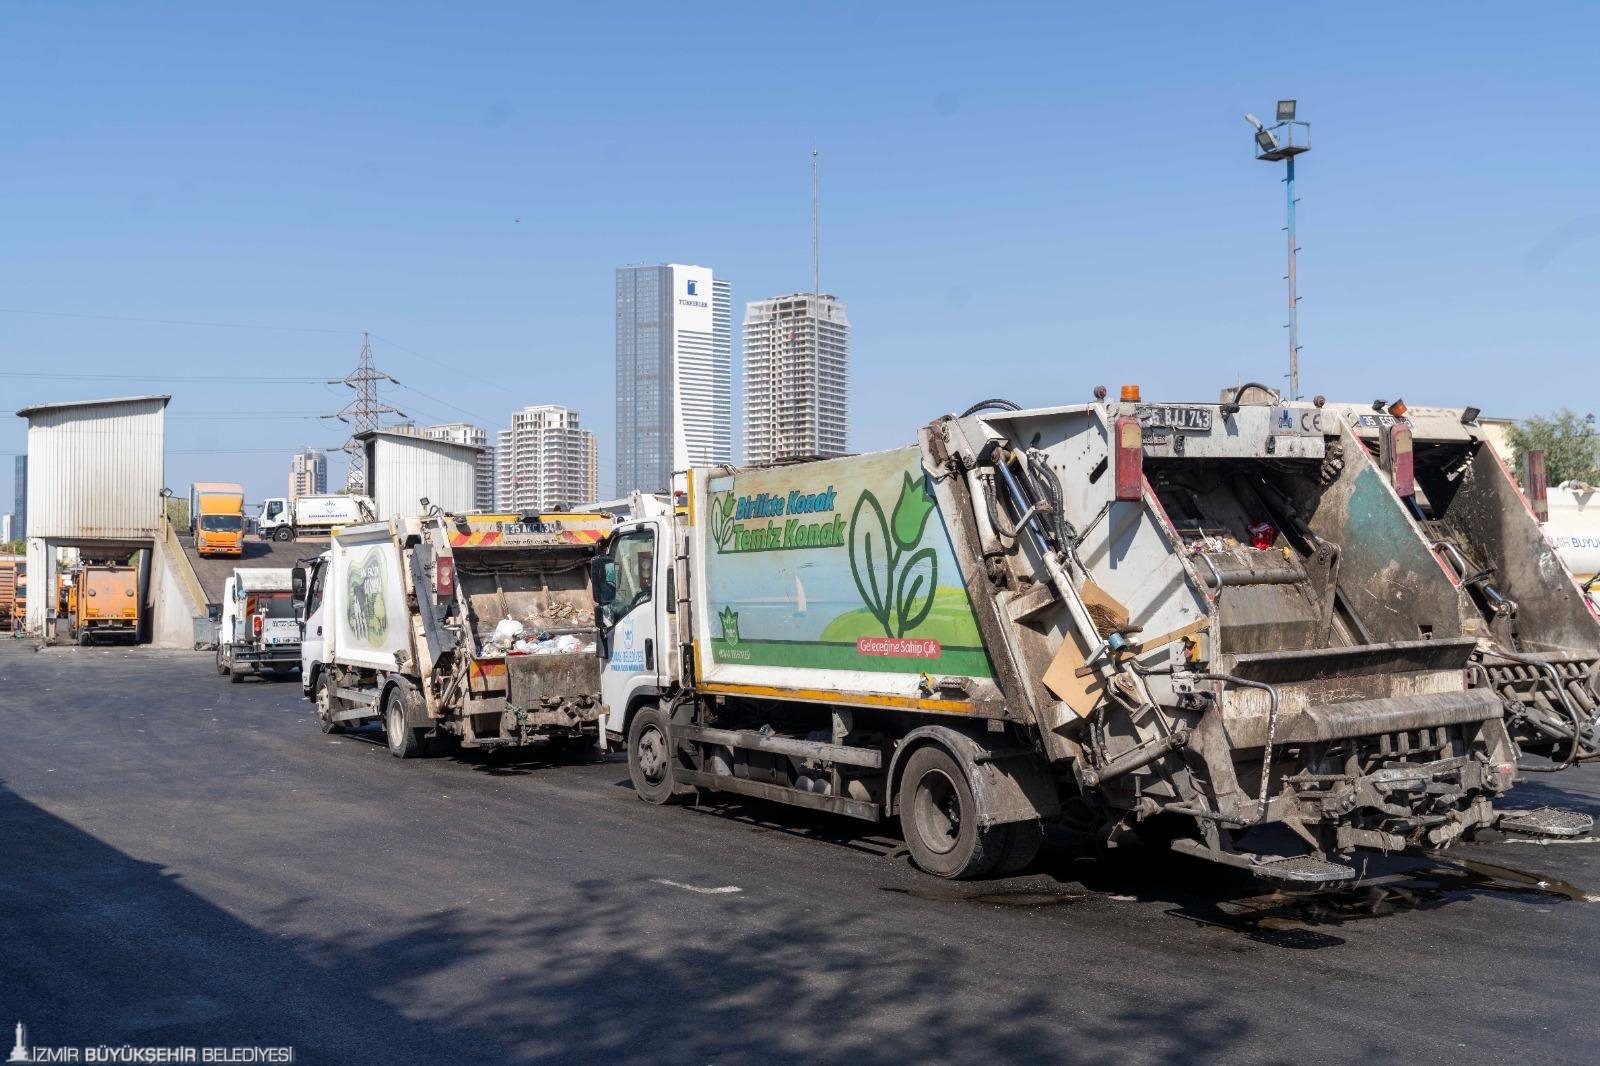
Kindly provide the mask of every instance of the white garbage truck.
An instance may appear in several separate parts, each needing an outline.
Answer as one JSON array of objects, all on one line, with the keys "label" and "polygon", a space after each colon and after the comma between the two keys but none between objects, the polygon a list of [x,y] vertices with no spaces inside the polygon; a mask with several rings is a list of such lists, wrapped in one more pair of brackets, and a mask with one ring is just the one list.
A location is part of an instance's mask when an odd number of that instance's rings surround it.
[{"label": "white garbage truck", "polygon": [[219,675],[228,676],[233,683],[240,683],[246,676],[299,670],[301,661],[298,613],[292,589],[292,574],[289,568],[238,568],[225,580],[216,640],[216,668]]},{"label": "white garbage truck", "polygon": [[661,804],[704,790],[751,796],[871,820],[898,819],[915,864],[932,874],[961,879],[1020,869],[1036,854],[1046,822],[1108,836],[1123,831],[1281,883],[1320,886],[1363,878],[1370,853],[1442,847],[1496,821],[1495,803],[1517,780],[1516,754],[1497,694],[1469,682],[1477,636],[1465,628],[1456,587],[1381,470],[1343,423],[1308,402],[1145,403],[1131,386],[1118,399],[1028,411],[998,400],[928,424],[908,448],[778,467],[690,469],[685,506],[619,523],[593,564],[607,729],[627,741],[630,776],[640,797]]},{"label": "white garbage truck", "polygon": [[368,496],[353,494],[320,494],[286,498],[269,498],[263,501],[258,531],[263,540],[289,541],[306,536],[328,536],[337,528],[373,521],[378,517],[372,500]]},{"label": "white garbage truck", "polygon": [[543,743],[578,754],[597,752],[603,741],[594,606],[589,583],[591,559],[614,519],[603,513],[562,513],[515,515],[435,515],[347,527],[332,536],[328,552],[295,571],[294,585],[305,592],[302,693],[315,703],[322,729],[330,733],[376,720],[383,723],[390,752],[403,758],[454,745],[483,749]]}]

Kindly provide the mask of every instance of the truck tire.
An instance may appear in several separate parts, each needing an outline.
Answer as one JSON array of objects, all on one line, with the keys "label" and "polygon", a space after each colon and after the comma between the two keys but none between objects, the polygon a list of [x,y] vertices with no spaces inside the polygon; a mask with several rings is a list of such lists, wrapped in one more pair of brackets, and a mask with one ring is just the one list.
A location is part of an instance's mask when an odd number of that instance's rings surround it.
[{"label": "truck tire", "polygon": [[242,669],[236,666],[230,666],[228,671],[230,684],[238,684],[242,683],[249,668]]},{"label": "truck tire", "polygon": [[674,770],[676,760],[667,736],[666,717],[658,707],[648,705],[637,712],[630,726],[628,736],[628,764],[630,779],[640,798],[657,805],[679,802],[695,790],[676,785]]},{"label": "truck tire", "polygon": [[1042,846],[1044,834],[1042,824],[1035,820],[1006,824],[1007,837],[1001,856],[993,871],[995,876],[1008,876],[1021,872],[1035,860]]},{"label": "truck tire", "polygon": [[397,685],[389,690],[384,702],[384,715],[385,735],[388,749],[395,757],[403,759],[416,757],[421,754],[421,746],[415,729],[407,721],[406,705],[407,695],[403,688]]},{"label": "truck tire", "polygon": [[1011,834],[1009,825],[980,828],[978,806],[965,773],[954,757],[940,747],[929,745],[912,752],[902,776],[898,807],[903,833],[915,865],[929,874],[952,880],[980,878],[992,872],[1003,857]]},{"label": "truck tire", "polygon": [[216,671],[219,676],[225,676],[230,672],[229,668],[224,659],[222,645],[219,643],[216,648]]},{"label": "truck tire", "polygon": [[286,526],[281,526],[273,532],[273,539],[279,542],[287,542],[293,540],[295,535],[292,527]]},{"label": "truck tire", "polygon": [[338,702],[334,694],[336,686],[331,674],[324,672],[318,676],[314,694],[314,700],[320,731],[325,734],[334,734],[342,732],[343,728],[342,724],[334,720]]}]

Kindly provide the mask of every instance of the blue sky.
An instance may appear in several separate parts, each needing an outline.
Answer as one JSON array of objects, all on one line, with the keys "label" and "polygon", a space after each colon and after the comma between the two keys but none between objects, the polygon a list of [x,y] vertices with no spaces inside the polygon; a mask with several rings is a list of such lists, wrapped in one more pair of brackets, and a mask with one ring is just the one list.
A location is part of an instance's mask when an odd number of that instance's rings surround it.
[{"label": "blue sky", "polygon": [[[853,447],[901,444],[927,419],[995,394],[1037,404],[1084,400],[1096,383],[1141,382],[1148,397],[1205,398],[1238,379],[1279,380],[1285,368],[1281,167],[1255,162],[1243,113],[1295,95],[1316,139],[1300,167],[1303,389],[1337,398],[1473,404],[1514,417],[1566,404],[1587,412],[1600,308],[1599,85],[1593,68],[1600,9],[1578,5],[1170,5],[816,4],[810,5],[6,4],[0,41],[0,393],[5,411],[40,401],[171,391],[166,481],[242,480],[252,499],[283,492],[289,452],[302,443],[337,445],[341,390],[320,383],[348,372],[369,329],[380,364],[407,385],[387,398],[423,422],[473,418],[497,426],[524,403],[574,405],[599,434],[603,487],[613,470],[612,269],[631,262],[695,262],[733,279],[737,322],[744,301],[810,287],[809,151],[823,153],[823,286],[847,301],[853,326]],[[26,439],[22,420],[0,416],[0,489]]]}]

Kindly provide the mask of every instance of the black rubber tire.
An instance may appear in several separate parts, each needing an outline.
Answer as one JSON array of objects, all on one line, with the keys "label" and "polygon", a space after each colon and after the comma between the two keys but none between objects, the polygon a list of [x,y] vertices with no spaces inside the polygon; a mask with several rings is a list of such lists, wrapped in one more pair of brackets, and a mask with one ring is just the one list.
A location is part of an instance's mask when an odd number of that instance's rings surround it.
[{"label": "black rubber tire", "polygon": [[1006,824],[1007,837],[999,859],[993,871],[994,876],[1008,876],[1016,874],[1027,868],[1037,856],[1043,844],[1044,833],[1042,824],[1036,820]]},{"label": "black rubber tire", "polygon": [[389,690],[384,702],[384,724],[386,743],[391,755],[403,759],[416,757],[422,752],[416,730],[406,721],[406,691],[398,685]]},{"label": "black rubber tire", "polygon": [[975,879],[988,875],[1001,859],[1010,835],[1006,826],[979,827],[979,812],[966,775],[954,757],[942,748],[930,745],[917,749],[908,760],[901,780],[898,809],[903,833],[914,863],[928,874],[952,880]]},{"label": "black rubber tire", "polygon": [[640,798],[657,805],[680,802],[695,790],[676,784],[675,777],[676,755],[672,750],[666,734],[666,716],[659,707],[649,706],[638,710],[629,728],[628,763],[630,779]]},{"label": "black rubber tire", "polygon": [[337,702],[334,696],[335,685],[330,674],[324,672],[318,676],[314,692],[314,702],[320,731],[325,734],[335,734],[343,731],[343,726],[331,718],[337,707]]},{"label": "black rubber tire", "polygon": [[228,666],[224,663],[222,645],[219,643],[216,648],[216,671],[219,676],[225,676],[230,672]]},{"label": "black rubber tire", "polygon": [[242,683],[248,671],[235,666],[229,668],[229,677],[230,683],[235,684]]},{"label": "black rubber tire", "polygon": [[274,533],[274,540],[281,542],[288,542],[293,540],[295,536],[293,529],[287,526],[280,526]]}]

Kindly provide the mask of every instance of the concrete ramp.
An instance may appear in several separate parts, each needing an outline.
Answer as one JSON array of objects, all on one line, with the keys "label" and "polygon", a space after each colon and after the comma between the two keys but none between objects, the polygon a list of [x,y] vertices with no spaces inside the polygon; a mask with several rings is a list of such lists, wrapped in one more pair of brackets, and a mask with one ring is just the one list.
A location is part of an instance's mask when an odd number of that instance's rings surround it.
[{"label": "concrete ramp", "polygon": [[196,551],[192,537],[185,534],[175,538],[191,572],[195,576],[207,605],[220,604],[226,580],[237,569],[270,568],[292,568],[300,559],[315,557],[327,548],[327,539],[308,539],[285,542],[263,541],[248,535],[243,542],[242,558],[224,557],[201,558]]}]

